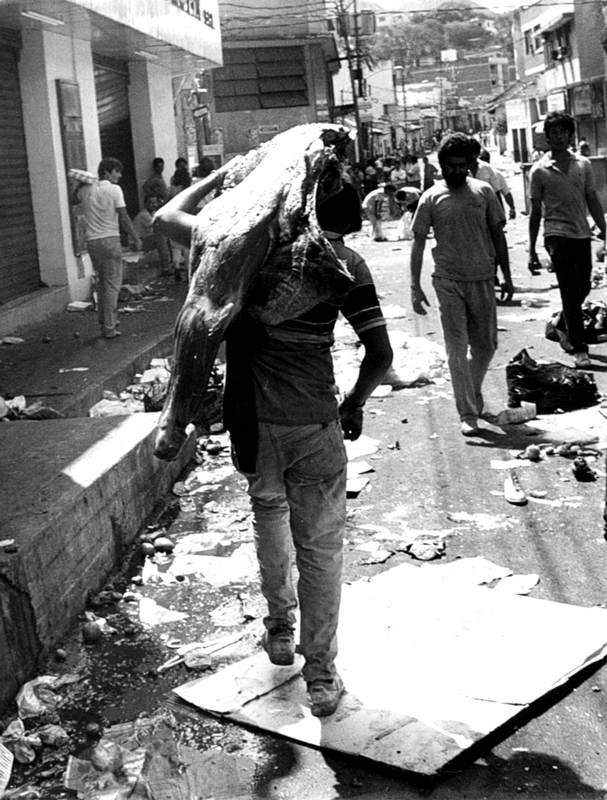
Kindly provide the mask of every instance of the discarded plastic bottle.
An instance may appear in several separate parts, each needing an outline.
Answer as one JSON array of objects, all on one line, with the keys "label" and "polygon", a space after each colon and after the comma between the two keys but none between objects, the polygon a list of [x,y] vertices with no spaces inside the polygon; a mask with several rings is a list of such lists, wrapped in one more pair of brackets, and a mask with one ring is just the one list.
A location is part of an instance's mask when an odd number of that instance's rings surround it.
[{"label": "discarded plastic bottle", "polygon": [[519,424],[534,419],[537,413],[536,404],[528,401],[521,401],[520,406],[515,408],[508,408],[503,410],[496,416],[495,421],[498,425],[509,424]]}]

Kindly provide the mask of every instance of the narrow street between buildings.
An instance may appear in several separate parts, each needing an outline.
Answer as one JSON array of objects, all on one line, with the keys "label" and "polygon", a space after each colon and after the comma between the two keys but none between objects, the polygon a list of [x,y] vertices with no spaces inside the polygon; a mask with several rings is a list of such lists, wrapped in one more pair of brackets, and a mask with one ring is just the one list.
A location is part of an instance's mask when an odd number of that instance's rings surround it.
[{"label": "narrow street between buildings", "polygon": [[[429,777],[384,766],[377,761],[313,747],[214,716],[180,700],[171,690],[259,652],[264,608],[259,589],[249,505],[244,482],[232,466],[228,437],[216,426],[198,441],[195,459],[141,530],[136,546],[103,587],[91,594],[86,614],[39,673],[65,680],[38,679],[0,726],[22,719],[25,729],[13,728],[27,757],[15,763],[7,797],[46,799],[76,797],[105,800],[127,797],[316,800],[343,798],[411,800],[415,798],[502,800],[520,795],[548,799],[607,798],[606,666],[587,668],[579,678],[542,698],[439,775]],[[422,282],[431,304],[427,317],[415,317],[409,303],[409,241],[397,241],[394,223],[387,242],[373,242],[365,230],[349,239],[372,268],[395,349],[395,365],[403,388],[382,387],[365,407],[365,469],[351,478],[345,553],[345,582],[351,585],[403,564],[426,570],[479,556],[506,570],[488,576],[490,588],[511,575],[511,593],[588,608],[606,606],[607,543],[603,536],[605,422],[603,400],[607,395],[607,343],[591,346],[592,370],[602,399],[587,409],[543,415],[514,426],[484,422],[479,436],[462,438],[452,396],[431,280],[431,247],[427,247]],[[507,405],[506,364],[524,348],[537,360],[573,361],[544,336],[546,321],[561,306],[553,275],[545,267],[534,277],[527,270],[527,228],[521,173],[509,175],[518,215],[506,226],[516,292],[511,302],[498,307],[500,344],[486,381],[485,408],[495,416]],[[355,337],[346,325],[338,327],[335,355],[337,384],[345,390],[357,353]],[[525,505],[507,501],[503,487],[513,468],[527,499]],[[598,262],[592,301],[607,301],[603,264]],[[583,453],[596,480],[578,480],[571,465]],[[412,625],[422,609],[413,603],[399,610]],[[396,651],[403,664],[414,656],[405,639]],[[137,778],[144,770],[153,794],[137,789]],[[61,726],[31,739],[43,721]],[[438,665],[447,679],[452,665],[447,658]],[[555,645],[565,652],[571,645],[565,637]]]}]

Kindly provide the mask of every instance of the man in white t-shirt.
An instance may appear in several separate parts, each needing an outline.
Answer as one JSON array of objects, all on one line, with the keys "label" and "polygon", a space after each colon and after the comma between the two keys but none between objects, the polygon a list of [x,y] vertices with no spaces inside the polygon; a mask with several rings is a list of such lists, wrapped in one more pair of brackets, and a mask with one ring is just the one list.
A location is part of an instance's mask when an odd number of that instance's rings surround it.
[{"label": "man in white t-shirt", "polygon": [[98,313],[102,338],[113,339],[121,334],[117,329],[117,315],[118,297],[122,281],[123,268],[120,235],[121,228],[130,236],[137,250],[141,249],[141,240],[128,215],[122,190],[118,185],[123,169],[121,162],[117,159],[108,157],[101,160],[98,167],[98,179],[88,183],[79,183],[74,194],[75,201],[82,202],[86,224],[87,247],[97,279]]}]

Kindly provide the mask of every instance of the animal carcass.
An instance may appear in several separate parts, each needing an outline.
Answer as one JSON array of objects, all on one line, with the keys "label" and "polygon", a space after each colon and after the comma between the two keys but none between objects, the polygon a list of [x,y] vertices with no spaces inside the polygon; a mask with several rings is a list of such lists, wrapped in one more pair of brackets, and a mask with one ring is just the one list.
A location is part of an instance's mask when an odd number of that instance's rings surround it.
[{"label": "animal carcass", "polygon": [[330,124],[311,124],[296,127],[280,134],[244,156],[235,157],[217,173],[213,185],[222,183],[221,194],[201,209],[193,232],[190,261],[191,286],[176,323],[174,351],[174,365],[166,401],[160,417],[154,452],[157,457],[169,460],[175,458],[185,439],[185,427],[200,417],[205,390],[218,349],[230,322],[243,307],[248,306],[263,321],[270,324],[295,316],[351,282],[351,277],[322,233],[316,219],[315,205],[341,189],[341,161],[350,138],[346,129]]}]

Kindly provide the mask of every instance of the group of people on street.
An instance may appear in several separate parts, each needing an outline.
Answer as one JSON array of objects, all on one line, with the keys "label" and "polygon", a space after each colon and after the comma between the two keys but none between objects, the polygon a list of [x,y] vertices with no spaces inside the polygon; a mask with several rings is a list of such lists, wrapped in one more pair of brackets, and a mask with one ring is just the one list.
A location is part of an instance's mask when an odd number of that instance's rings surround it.
[{"label": "group of people on street", "polygon": [[[313,715],[322,717],[334,713],[346,688],[335,667],[342,574],[343,537],[346,517],[346,456],[344,439],[355,440],[361,435],[365,403],[391,366],[393,353],[371,272],[362,257],[343,242],[345,236],[362,229],[362,209],[371,221],[373,238],[383,241],[380,205],[397,197],[413,213],[410,267],[412,308],[416,314],[425,314],[429,302],[421,282],[424,253],[429,234],[433,234],[434,283],[456,407],[463,436],[475,435],[484,410],[483,381],[497,347],[496,270],[500,268],[507,298],[514,293],[504,229],[506,218],[500,192],[512,218],[516,213],[508,187],[495,181],[496,174],[483,159],[479,142],[461,132],[442,137],[437,155],[443,180],[415,186],[408,175],[400,186],[399,165],[394,165],[394,179],[369,191],[363,200],[351,182],[317,207],[317,219],[336,254],[348,267],[353,283],[347,295],[325,299],[301,316],[273,325],[261,324],[242,310],[227,332],[224,420],[231,437],[235,465],[246,478],[251,504],[262,591],[267,604],[263,644],[272,665],[293,665],[296,651],[296,612],[299,607],[299,649],[304,659],[303,674]],[[589,364],[581,319],[581,305],[590,287],[590,239],[588,210],[604,239],[605,221],[588,160],[570,149],[575,131],[573,120],[564,113],[548,115],[544,128],[551,149],[534,165],[531,175],[530,255],[535,255],[540,222],[544,219],[545,245],[554,265],[563,304],[563,329],[580,368]],[[207,180],[186,186],[155,211],[156,229],[185,249],[189,248],[197,211],[209,192]],[[364,353],[355,382],[339,400],[335,395],[331,350],[334,327],[340,312],[350,322],[362,344]],[[83,190],[83,203],[106,210],[116,224],[111,254],[119,258],[118,220],[134,236],[118,186],[120,165],[106,158],[100,163],[98,188]],[[244,432],[236,411],[243,407],[243,394],[252,421]],[[106,271],[105,245],[93,262],[99,275]],[[297,586],[292,580],[292,545],[298,570]],[[107,316],[103,335],[112,335],[116,327]],[[162,187],[156,176],[154,196]]]}]

